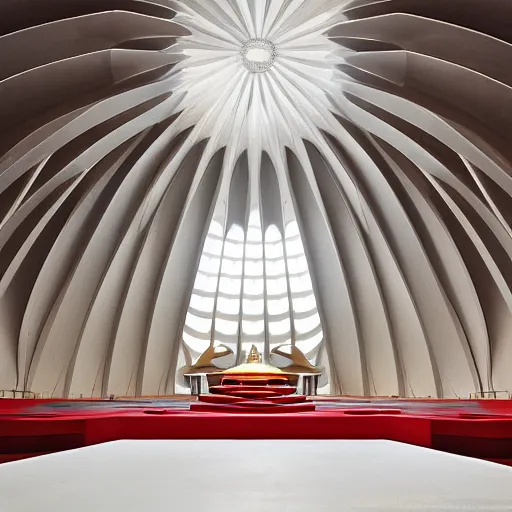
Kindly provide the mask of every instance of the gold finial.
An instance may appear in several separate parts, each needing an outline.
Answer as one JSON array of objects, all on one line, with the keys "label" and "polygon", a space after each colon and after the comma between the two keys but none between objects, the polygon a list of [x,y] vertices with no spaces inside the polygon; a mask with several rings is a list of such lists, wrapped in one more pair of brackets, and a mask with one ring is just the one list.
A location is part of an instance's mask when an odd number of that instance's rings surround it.
[{"label": "gold finial", "polygon": [[255,345],[253,345],[248,354],[245,363],[221,372],[226,375],[258,375],[262,374],[267,375],[274,375],[283,373],[281,370],[273,366],[262,363],[262,357]]},{"label": "gold finial", "polygon": [[249,353],[247,357],[246,363],[249,364],[258,364],[262,362],[262,358],[255,345],[252,345],[252,346]]}]

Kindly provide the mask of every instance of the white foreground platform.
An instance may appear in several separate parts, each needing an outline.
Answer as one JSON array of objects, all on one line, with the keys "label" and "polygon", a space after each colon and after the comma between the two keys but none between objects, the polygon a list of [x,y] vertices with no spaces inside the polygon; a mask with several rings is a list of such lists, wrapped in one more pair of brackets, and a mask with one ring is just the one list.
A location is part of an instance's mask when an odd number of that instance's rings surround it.
[{"label": "white foreground platform", "polygon": [[304,512],[333,511],[381,512],[412,511],[512,511],[512,468],[387,441],[356,441],[344,440],[314,441],[120,441],[8,464],[0,466],[0,512],[101,512],[106,511],[139,512],[200,511],[215,512],[282,511]]}]

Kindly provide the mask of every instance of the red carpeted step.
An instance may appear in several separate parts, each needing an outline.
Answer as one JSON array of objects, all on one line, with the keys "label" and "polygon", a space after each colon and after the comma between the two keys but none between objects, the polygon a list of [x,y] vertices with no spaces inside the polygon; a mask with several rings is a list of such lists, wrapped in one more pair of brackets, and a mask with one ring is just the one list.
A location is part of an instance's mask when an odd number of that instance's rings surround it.
[{"label": "red carpeted step", "polygon": [[54,452],[68,450],[78,448],[85,446],[85,435],[82,433],[49,433],[40,435],[20,435],[16,436],[0,437],[0,456],[39,452]]},{"label": "red carpeted step", "polygon": [[349,415],[367,416],[372,415],[380,415],[384,414],[391,415],[398,415],[403,413],[400,409],[347,409],[342,411],[343,413]]},{"label": "red carpeted step", "polygon": [[201,395],[197,398],[200,402],[209,403],[225,404],[236,403],[240,402],[242,400],[240,398],[235,396],[225,395],[215,394],[217,395]]},{"label": "red carpeted step", "polygon": [[217,394],[227,394],[237,396],[243,396],[236,393],[245,393],[248,391],[258,393],[268,393],[268,396],[275,396],[290,395],[296,393],[296,387],[290,386],[266,386],[254,385],[223,385],[210,387],[210,392]]},{"label": "red carpeted step", "polygon": [[288,386],[288,378],[284,377],[266,377],[259,375],[245,375],[243,376],[231,376],[222,378],[221,385],[225,385],[240,386],[244,385],[259,386]]},{"label": "red carpeted step", "polygon": [[476,457],[484,459],[512,459],[512,437],[506,438],[474,437],[465,435],[462,429],[459,435],[432,434],[432,448],[442,451],[464,456]]},{"label": "red carpeted step", "polygon": [[285,404],[281,405],[271,404],[265,404],[262,402],[257,402],[252,401],[242,404],[216,404],[197,402],[191,404],[191,410],[199,412],[219,413],[258,414],[283,414],[303,412],[311,412],[315,410],[315,405],[311,402],[307,402],[295,404]]},{"label": "red carpeted step", "polygon": [[201,395],[199,398],[199,402],[214,404],[247,404],[248,407],[257,407],[261,404],[270,405],[291,404],[302,403],[306,402],[307,397],[303,395],[292,395],[286,396],[268,397],[257,399],[227,395],[219,395],[215,394],[213,395]]}]

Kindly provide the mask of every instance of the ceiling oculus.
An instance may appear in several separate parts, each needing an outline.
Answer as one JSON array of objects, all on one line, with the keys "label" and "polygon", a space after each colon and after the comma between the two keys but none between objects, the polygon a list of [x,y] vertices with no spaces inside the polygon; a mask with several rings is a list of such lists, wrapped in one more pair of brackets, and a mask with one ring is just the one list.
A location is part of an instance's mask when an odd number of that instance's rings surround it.
[{"label": "ceiling oculus", "polygon": [[256,73],[264,72],[271,68],[277,56],[277,50],[275,45],[270,40],[255,38],[249,40],[243,44],[240,52],[244,66],[251,72]]}]

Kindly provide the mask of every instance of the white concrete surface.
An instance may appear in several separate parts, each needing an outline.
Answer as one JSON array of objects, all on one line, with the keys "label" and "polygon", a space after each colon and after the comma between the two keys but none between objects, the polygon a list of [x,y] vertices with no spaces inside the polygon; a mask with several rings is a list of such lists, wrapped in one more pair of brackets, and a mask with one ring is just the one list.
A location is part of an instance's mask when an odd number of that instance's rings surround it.
[{"label": "white concrete surface", "polygon": [[321,441],[155,441],[121,441],[8,464],[0,466],[0,512],[86,512],[121,511],[125,512],[192,511],[224,512],[273,511],[278,512],[361,511],[384,512],[409,511],[512,511],[512,468],[386,441],[357,441],[343,440]]}]

